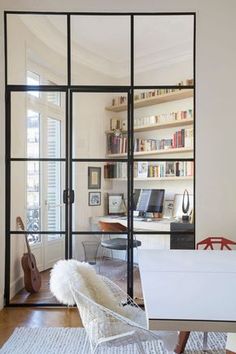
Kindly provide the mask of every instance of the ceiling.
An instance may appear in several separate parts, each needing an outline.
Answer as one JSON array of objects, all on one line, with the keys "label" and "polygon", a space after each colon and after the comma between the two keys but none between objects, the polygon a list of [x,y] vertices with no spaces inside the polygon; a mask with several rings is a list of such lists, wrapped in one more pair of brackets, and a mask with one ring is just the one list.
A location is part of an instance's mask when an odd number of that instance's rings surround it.
[{"label": "ceiling", "polygon": [[[73,60],[110,75],[115,75],[118,77],[125,75],[125,68],[129,67],[130,49],[130,18],[127,16],[79,16],[73,15],[71,19],[72,56]],[[149,64],[153,67],[159,67],[175,61],[179,62],[192,59],[193,55],[193,16],[180,15],[156,16],[135,16],[134,31],[135,65],[136,71],[143,71]],[[66,46],[67,38],[67,31],[66,16],[62,15],[13,15],[20,17],[29,30],[50,48],[64,56],[68,55]]]}]

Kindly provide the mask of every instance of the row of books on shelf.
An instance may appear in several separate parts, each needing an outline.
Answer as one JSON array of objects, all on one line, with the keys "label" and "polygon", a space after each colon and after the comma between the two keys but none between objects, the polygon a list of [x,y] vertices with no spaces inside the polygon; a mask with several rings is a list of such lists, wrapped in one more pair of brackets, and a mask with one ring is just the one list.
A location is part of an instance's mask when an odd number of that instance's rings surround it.
[{"label": "row of books on shelf", "polygon": [[[134,128],[139,127],[146,126],[150,126],[162,123],[172,122],[179,121],[187,119],[192,119],[193,117],[193,110],[191,109],[187,109],[189,110],[184,110],[175,112],[165,113],[157,115],[153,115],[145,117],[134,118]],[[127,130],[127,119],[111,118],[110,121],[110,130]]]},{"label": "row of books on shelf", "polygon": [[[157,89],[147,90],[140,92],[134,94],[134,101],[137,101],[150,98],[159,96],[179,91],[179,89],[173,88],[159,88]],[[116,106],[123,105],[127,104],[127,95],[123,95],[115,97],[112,100],[112,106]],[[193,79],[188,79],[178,82],[177,86],[192,86],[193,84]]]},{"label": "row of books on shelf", "polygon": [[[194,165],[192,161],[181,161],[155,162],[151,162],[141,161],[134,163],[134,178],[156,178],[179,177],[192,177],[194,173]],[[109,163],[104,166],[104,178],[116,178],[127,179],[127,167],[126,163],[120,162],[115,163]]]},{"label": "row of books on shelf", "polygon": [[[176,131],[171,138],[161,139],[150,139],[134,138],[134,152],[145,152],[159,150],[165,150],[175,148],[193,148],[193,128],[187,128]],[[112,134],[107,134],[107,154],[116,154],[127,153],[128,140],[127,135],[116,136]]]},{"label": "row of books on shelf", "polygon": [[193,170],[194,166],[192,161],[179,161],[157,162],[157,163],[142,161],[144,162],[136,162],[134,165],[134,178],[153,178],[176,177],[189,177],[193,176],[194,171]]}]

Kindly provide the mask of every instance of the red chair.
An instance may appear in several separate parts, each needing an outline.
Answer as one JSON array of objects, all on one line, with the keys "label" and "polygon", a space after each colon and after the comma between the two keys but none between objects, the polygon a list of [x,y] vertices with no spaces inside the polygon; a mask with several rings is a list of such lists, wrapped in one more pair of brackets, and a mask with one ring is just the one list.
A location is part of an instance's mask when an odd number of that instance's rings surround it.
[{"label": "red chair", "polygon": [[199,246],[206,246],[203,248],[204,250],[209,249],[214,250],[214,245],[220,245],[220,250],[223,250],[224,248],[228,250],[232,250],[231,245],[236,245],[236,242],[235,242],[224,237],[217,237],[211,236],[197,243],[197,249],[199,249]]}]

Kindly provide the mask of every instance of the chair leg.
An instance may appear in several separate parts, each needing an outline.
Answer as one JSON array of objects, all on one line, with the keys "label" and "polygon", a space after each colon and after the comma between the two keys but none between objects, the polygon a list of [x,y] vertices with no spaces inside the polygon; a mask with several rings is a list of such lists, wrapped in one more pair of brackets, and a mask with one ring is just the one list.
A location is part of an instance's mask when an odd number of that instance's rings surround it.
[{"label": "chair leg", "polygon": [[178,343],[175,349],[174,348],[174,352],[177,354],[180,354],[184,352],[185,348],[186,345],[190,334],[190,332],[180,332],[179,334]]},{"label": "chair leg", "polygon": [[203,351],[207,351],[208,349],[207,340],[208,342],[208,332],[204,332],[203,335]]}]

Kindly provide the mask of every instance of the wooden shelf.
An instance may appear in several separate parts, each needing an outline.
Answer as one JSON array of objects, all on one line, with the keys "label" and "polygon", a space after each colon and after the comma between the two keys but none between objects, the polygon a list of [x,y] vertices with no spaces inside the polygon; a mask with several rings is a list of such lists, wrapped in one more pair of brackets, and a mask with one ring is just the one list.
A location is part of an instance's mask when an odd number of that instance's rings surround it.
[{"label": "wooden shelf", "polygon": [[[193,152],[193,148],[176,148],[174,149],[168,149],[158,150],[146,151],[134,152],[134,156],[136,157],[137,156],[154,155],[169,154],[180,153]],[[122,153],[120,154],[109,154],[105,155],[109,158],[124,157],[128,156],[127,155],[127,153]]]},{"label": "wooden shelf", "polygon": [[[193,97],[193,90],[191,89],[182,89],[177,91],[157,96],[154,96],[149,98],[141,99],[134,101],[134,108],[138,108],[153,105],[172,101],[185,99],[186,98]],[[122,105],[112,106],[107,106],[105,109],[109,111],[115,112],[119,112],[127,110],[127,104],[120,104]]]},{"label": "wooden shelf", "polygon": [[[193,118],[190,118],[186,119],[174,121],[170,121],[165,123],[159,123],[151,125],[146,125],[142,126],[134,127],[134,132],[150,131],[159,129],[163,129],[168,128],[182,126],[188,125],[192,125],[194,121]],[[104,133],[108,134],[112,134],[114,132],[112,131],[107,131]],[[121,133],[127,133],[127,130],[122,130]]]},{"label": "wooden shelf", "polygon": [[[192,180],[193,178],[193,176],[182,176],[180,177],[175,176],[171,177],[156,177],[138,178],[139,177],[135,178],[134,177],[134,181],[166,181],[187,180]],[[127,181],[127,178],[105,178],[106,180],[119,181]]]}]

